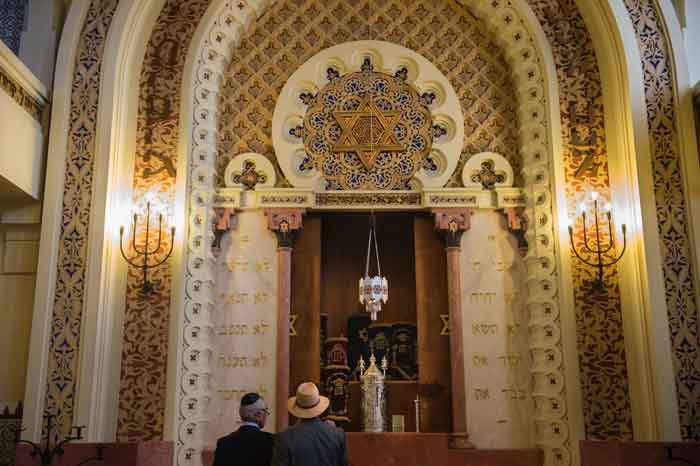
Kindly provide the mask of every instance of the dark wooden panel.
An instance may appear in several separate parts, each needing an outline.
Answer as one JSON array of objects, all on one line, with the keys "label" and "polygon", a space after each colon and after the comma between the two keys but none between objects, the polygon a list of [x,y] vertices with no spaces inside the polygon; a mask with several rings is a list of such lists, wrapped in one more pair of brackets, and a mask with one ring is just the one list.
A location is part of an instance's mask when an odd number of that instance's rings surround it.
[{"label": "dark wooden panel", "polygon": [[[322,281],[321,301],[323,312],[328,313],[328,337],[347,335],[347,324],[349,316],[362,311],[358,298],[358,280],[364,273],[367,248],[369,218],[368,214],[344,213],[340,214],[327,214],[323,216]],[[413,228],[413,214],[383,213],[377,215],[377,238],[379,243],[382,272],[389,279],[389,299],[378,319],[379,323],[416,322],[415,266]],[[416,429],[412,420],[413,404],[417,391],[417,382],[406,384],[397,384],[397,388],[393,387],[388,399],[390,414],[406,414],[407,428]],[[358,384],[352,384],[349,409],[352,422],[348,430],[355,431],[360,429],[360,392]],[[375,259],[373,254],[371,272],[376,273]]]},{"label": "dark wooden panel", "polygon": [[294,393],[301,382],[312,381],[318,385],[320,381],[320,323],[321,301],[321,245],[322,223],[320,216],[308,215],[303,219],[303,229],[297,239],[292,256],[292,275],[291,313],[298,315],[295,327],[298,335],[290,338],[290,392]]},{"label": "dark wooden panel", "polygon": [[442,241],[435,232],[433,219],[428,216],[416,216],[414,223],[415,253],[415,276],[416,280],[415,291],[419,348],[418,352],[420,393],[421,397],[421,430],[425,432],[449,432],[451,424],[450,383],[450,368],[449,337],[440,335],[443,325],[439,314],[448,314],[446,264],[446,257]]},{"label": "dark wooden panel", "polygon": [[[328,214],[323,216],[322,281],[321,301],[323,312],[329,313],[328,326],[328,337],[334,337],[346,334],[347,320],[353,314],[362,310],[358,300],[358,280],[364,273],[368,234],[369,218],[368,214],[346,213],[342,214]],[[384,213],[377,215],[377,236],[380,248],[380,258],[383,274],[389,278],[389,300],[379,317],[379,322],[416,322],[415,285],[415,262],[413,240],[413,214]],[[375,259],[372,258],[372,271],[376,274]]]}]

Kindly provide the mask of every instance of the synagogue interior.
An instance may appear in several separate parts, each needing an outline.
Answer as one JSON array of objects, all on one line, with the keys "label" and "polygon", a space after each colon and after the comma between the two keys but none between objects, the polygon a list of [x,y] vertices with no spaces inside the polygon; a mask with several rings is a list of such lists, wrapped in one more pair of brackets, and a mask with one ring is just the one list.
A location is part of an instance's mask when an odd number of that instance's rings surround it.
[{"label": "synagogue interior", "polygon": [[344,432],[351,466],[700,466],[700,52],[700,0],[0,0],[0,293],[5,303],[0,312],[0,466],[212,466],[217,440],[238,429],[243,396],[259,393],[270,412],[263,430],[275,434],[300,421],[288,412],[288,400],[303,382],[313,382],[330,403],[321,417]]}]

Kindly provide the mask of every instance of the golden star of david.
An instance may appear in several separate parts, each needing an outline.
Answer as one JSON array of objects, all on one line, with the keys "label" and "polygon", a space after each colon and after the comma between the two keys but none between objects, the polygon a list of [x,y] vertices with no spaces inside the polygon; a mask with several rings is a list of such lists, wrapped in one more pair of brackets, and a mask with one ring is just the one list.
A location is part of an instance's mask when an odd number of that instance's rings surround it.
[{"label": "golden star of david", "polygon": [[296,327],[295,327],[298,320],[298,314],[290,314],[290,321],[289,336],[298,336],[298,333]]},{"label": "golden star of david", "polygon": [[338,141],[333,147],[333,152],[355,152],[367,169],[371,169],[377,156],[382,152],[389,151],[403,151],[407,149],[398,142],[394,130],[400,119],[400,111],[383,111],[377,107],[369,94],[362,101],[356,110],[350,111],[334,111],[333,116],[341,127],[342,133]]},{"label": "golden star of david", "polygon": [[440,332],[441,337],[442,336],[449,336],[450,334],[450,327],[449,329],[450,323],[449,314],[440,314],[440,318],[442,322],[442,328]]}]

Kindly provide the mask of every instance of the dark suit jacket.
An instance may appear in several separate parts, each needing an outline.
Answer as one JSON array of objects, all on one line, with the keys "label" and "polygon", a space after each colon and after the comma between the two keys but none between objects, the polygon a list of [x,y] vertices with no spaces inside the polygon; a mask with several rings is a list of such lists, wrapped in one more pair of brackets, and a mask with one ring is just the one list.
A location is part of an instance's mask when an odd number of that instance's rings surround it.
[{"label": "dark suit jacket", "polygon": [[273,459],[271,465],[276,466],[347,466],[346,440],[345,433],[341,430],[318,419],[303,421],[275,435]]},{"label": "dark suit jacket", "polygon": [[215,452],[213,466],[269,466],[271,460],[273,444],[273,435],[269,433],[262,431],[253,426],[241,426],[238,430],[218,440]]}]

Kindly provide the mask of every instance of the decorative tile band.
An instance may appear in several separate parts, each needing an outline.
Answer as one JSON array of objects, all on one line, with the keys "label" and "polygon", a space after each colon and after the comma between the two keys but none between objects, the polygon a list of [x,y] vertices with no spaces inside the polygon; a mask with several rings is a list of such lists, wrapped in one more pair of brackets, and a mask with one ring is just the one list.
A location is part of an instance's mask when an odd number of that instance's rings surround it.
[{"label": "decorative tile band", "polygon": [[632,20],[642,58],[649,132],[650,136],[658,228],[660,234],[667,307],[676,375],[676,383],[682,439],[700,441],[700,360],[698,345],[700,341],[698,306],[695,296],[696,281],[691,260],[693,256],[689,230],[688,210],[685,198],[675,102],[676,91],[673,61],[661,14],[654,0],[624,0]]},{"label": "decorative tile band", "polygon": [[345,193],[334,192],[336,193],[322,193],[316,194],[316,205],[325,207],[332,206],[341,206],[345,207],[360,206],[393,206],[398,207],[417,206],[421,206],[421,195],[418,193],[376,193],[366,194],[349,192]]},{"label": "decorative tile band", "polygon": [[78,373],[80,332],[85,293],[87,252],[97,123],[97,115],[101,78],[102,57],[109,28],[119,0],[93,0],[89,7],[79,42],[74,72],[70,108],[70,117],[62,212],[63,217],[59,237],[57,274],[48,362],[48,384],[45,407],[46,412],[56,415],[56,436],[63,437],[68,435],[72,424]]}]

